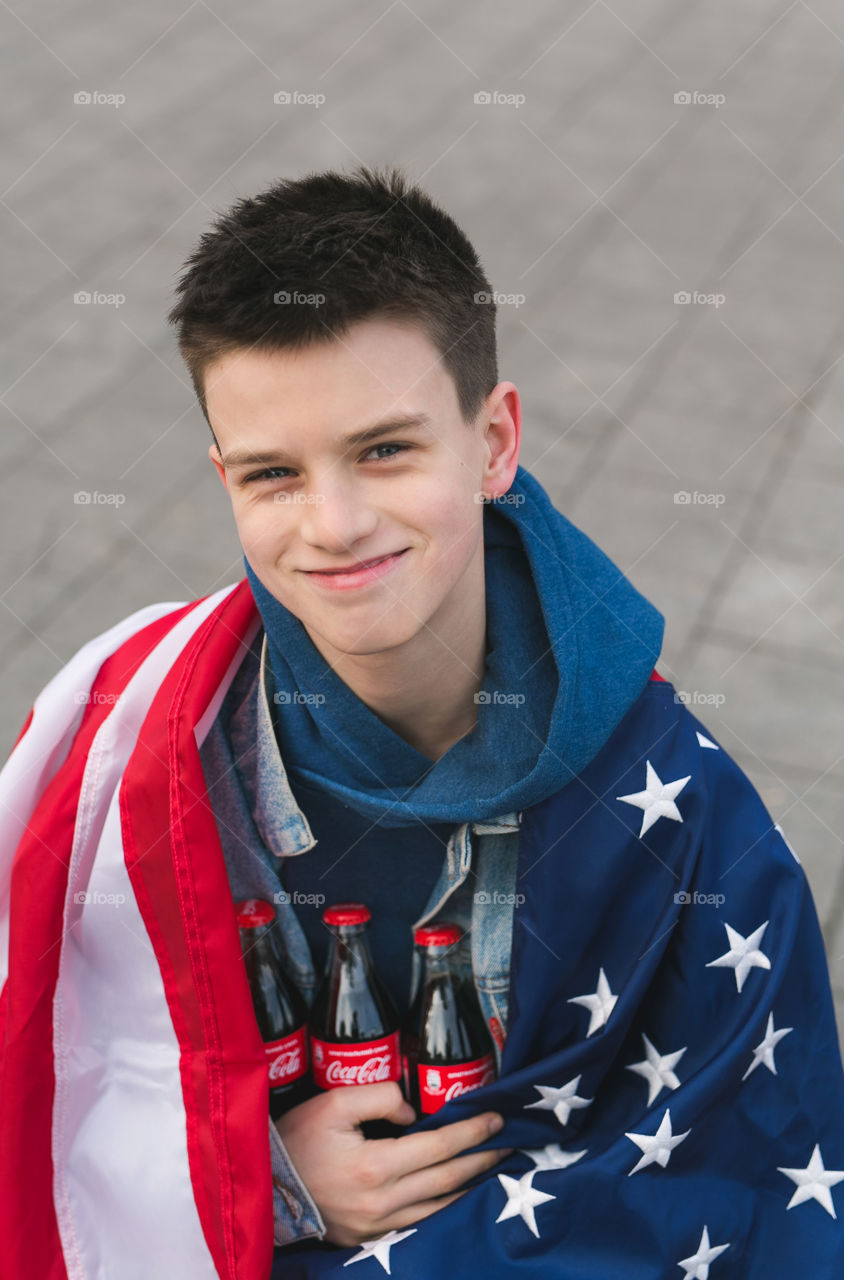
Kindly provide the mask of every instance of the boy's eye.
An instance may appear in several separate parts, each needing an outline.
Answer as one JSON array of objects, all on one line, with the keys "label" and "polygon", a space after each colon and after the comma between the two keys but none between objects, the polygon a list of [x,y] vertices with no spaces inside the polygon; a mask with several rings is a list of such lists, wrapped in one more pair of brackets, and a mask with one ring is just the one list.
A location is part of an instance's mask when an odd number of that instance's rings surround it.
[{"label": "boy's eye", "polygon": [[[373,452],[379,449],[391,449],[403,451],[409,448],[410,446],[404,444],[388,442],[390,443],[375,444],[369,452]],[[396,455],[388,455],[389,458]]]},{"label": "boy's eye", "polygon": [[288,469],[277,466],[276,468],[268,468],[250,475],[246,478],[247,482],[256,481],[266,479],[273,479],[282,478],[280,473]]},{"label": "boy's eye", "polygon": [[[280,467],[271,467],[260,470],[245,477],[243,483],[248,484],[256,482],[284,479],[290,472],[290,468]],[[364,456],[364,458],[378,450],[388,449],[403,452],[413,447],[408,444],[386,442],[377,444],[371,447]],[[378,461],[388,461],[393,457],[397,456],[396,453],[390,453],[385,456],[371,460]]]}]

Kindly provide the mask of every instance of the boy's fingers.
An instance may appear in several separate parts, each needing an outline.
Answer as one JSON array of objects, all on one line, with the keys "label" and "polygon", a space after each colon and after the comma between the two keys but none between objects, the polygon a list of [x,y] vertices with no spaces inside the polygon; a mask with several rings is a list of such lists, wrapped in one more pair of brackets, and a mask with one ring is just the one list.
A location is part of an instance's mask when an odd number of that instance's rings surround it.
[{"label": "boy's fingers", "polygon": [[501,1161],[511,1151],[491,1150],[453,1158],[445,1163],[438,1164],[400,1178],[390,1190],[388,1202],[394,1206],[397,1212],[408,1204],[434,1200],[456,1191],[472,1178],[489,1170]]},{"label": "boy's fingers", "polygon": [[493,1119],[501,1119],[494,1113],[489,1112],[447,1125],[435,1130],[412,1134],[389,1140],[392,1144],[388,1166],[391,1175],[397,1178],[446,1161],[468,1149],[484,1142],[498,1130],[492,1124]]},{"label": "boy's fingers", "polygon": [[360,1121],[383,1118],[400,1124],[412,1122],[416,1117],[414,1110],[404,1099],[397,1081],[363,1085],[345,1086],[331,1091],[336,1115],[341,1123],[353,1129]]}]

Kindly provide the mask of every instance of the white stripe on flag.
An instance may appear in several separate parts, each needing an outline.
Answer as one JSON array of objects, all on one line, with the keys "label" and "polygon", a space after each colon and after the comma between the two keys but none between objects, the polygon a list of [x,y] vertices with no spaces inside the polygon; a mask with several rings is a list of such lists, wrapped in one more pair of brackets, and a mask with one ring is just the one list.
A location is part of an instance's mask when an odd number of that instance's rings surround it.
[{"label": "white stripe on flag", "polygon": [[[151,1275],[213,1280],[217,1275],[197,1214],[189,1172],[185,1114],[179,1070],[179,1045],[167,1005],[162,978],[125,866],[119,815],[119,784],[151,701],[188,640],[236,584],[221,590],[189,612],[162,640],[137,671],[95,737],[85,769],[74,835],[59,974],[54,1005],[56,1088],[53,1116],[54,1199],[69,1280],[147,1280]],[[88,901],[75,901],[76,894],[88,894]]]},{"label": "white stripe on flag", "polygon": [[183,606],[185,602],[152,604],[134,613],[84,645],[57,673],[34,700],[32,721],[0,772],[0,991],[7,980],[9,968],[8,950],[11,870],[15,852],[38,799],[65,759],[85,709],[85,700],[100,666],[124,641],[150,623]]}]

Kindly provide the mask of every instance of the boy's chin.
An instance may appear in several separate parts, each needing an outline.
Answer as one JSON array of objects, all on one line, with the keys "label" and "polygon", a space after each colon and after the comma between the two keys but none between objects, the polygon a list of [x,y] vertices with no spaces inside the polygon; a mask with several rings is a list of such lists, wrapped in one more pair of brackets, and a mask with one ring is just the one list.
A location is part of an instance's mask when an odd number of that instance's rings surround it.
[{"label": "boy's chin", "polygon": [[338,654],[349,657],[387,656],[392,652],[398,653],[407,646],[419,630],[418,623],[414,622],[414,626],[394,627],[375,626],[365,632],[348,629],[327,629],[319,630],[316,637],[312,636],[316,644],[321,637],[323,644],[327,643]]}]

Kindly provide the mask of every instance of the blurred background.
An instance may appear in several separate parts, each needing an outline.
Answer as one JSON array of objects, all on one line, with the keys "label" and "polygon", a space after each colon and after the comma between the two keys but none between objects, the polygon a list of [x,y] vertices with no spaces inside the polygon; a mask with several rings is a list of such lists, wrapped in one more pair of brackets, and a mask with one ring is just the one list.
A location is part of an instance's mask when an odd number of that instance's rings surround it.
[{"label": "blurred background", "polygon": [[468,232],[499,295],[500,376],[518,384],[525,409],[522,464],[667,617],[661,670],[749,776],[807,871],[821,919],[841,1029],[844,1024],[844,502],[844,10],[833,0],[616,0],[523,0],[518,4],[432,0],[318,0],[308,5],[157,0],[120,8],[95,0],[2,5],[4,143],[0,163],[3,275],[0,463],[3,477],[0,636],[4,759],[38,691],[83,642],[148,602],[198,598],[244,575],[229,502],[206,456],[210,438],[164,318],[184,259],[214,215],[279,178],[360,164],[400,163]]}]

